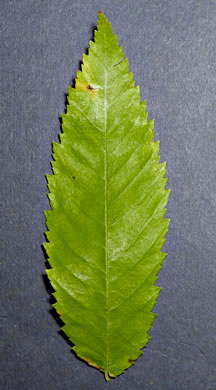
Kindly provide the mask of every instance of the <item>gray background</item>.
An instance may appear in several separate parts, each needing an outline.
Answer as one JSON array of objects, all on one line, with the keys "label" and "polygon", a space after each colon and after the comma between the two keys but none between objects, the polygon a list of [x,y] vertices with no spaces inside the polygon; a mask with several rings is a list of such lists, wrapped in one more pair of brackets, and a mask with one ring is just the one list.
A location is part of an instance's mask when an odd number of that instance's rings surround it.
[{"label": "gray background", "polygon": [[[216,128],[215,124],[216,76],[216,2],[212,0],[123,0],[102,1],[79,0],[36,0],[0,0],[1,23],[1,114],[0,118],[1,134],[1,163],[0,172],[1,188],[0,341],[0,389],[9,390],[91,390],[95,389],[130,390],[216,390],[216,269],[215,246],[216,218]],[[99,8],[103,11],[109,19],[129,60],[136,82],[141,88],[142,99],[146,98],[150,119],[155,117],[155,138],[161,140],[161,159],[167,161],[168,186],[172,189],[167,212],[167,216],[172,218],[165,249],[168,253],[158,281],[163,288],[155,308],[158,315],[150,333],[152,337],[143,355],[125,374],[106,384],[102,374],[79,360],[71,353],[69,345],[59,332],[59,325],[50,312],[50,296],[43,279],[45,258],[40,246],[44,240],[45,227],[43,210],[49,208],[45,174],[50,173],[51,145],[60,131],[59,115],[65,110],[65,97],[92,36],[92,30],[96,23]]]}]

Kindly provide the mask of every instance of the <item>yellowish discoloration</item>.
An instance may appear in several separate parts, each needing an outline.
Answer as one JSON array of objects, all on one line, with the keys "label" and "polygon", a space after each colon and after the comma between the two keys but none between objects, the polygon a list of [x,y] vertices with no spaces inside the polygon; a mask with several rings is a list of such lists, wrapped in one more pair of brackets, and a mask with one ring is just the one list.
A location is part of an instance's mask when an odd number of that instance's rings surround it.
[{"label": "yellowish discoloration", "polygon": [[80,91],[84,91],[88,92],[91,96],[96,96],[97,92],[97,89],[95,88],[90,84],[86,83],[86,81],[80,80],[78,77],[76,80],[76,89]]},{"label": "yellowish discoloration", "polygon": [[87,88],[86,82],[82,81],[81,80],[77,78],[76,81],[76,89],[82,91],[86,90],[86,86]]}]

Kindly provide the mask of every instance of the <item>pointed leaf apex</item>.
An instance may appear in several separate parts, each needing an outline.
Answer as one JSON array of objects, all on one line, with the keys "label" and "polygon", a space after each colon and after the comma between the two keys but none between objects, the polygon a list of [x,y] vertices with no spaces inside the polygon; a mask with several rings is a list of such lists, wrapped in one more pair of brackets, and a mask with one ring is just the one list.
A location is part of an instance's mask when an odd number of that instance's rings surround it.
[{"label": "pointed leaf apex", "polygon": [[101,22],[105,24],[109,24],[111,27],[111,24],[108,19],[105,15],[100,9],[98,12],[98,22]]}]

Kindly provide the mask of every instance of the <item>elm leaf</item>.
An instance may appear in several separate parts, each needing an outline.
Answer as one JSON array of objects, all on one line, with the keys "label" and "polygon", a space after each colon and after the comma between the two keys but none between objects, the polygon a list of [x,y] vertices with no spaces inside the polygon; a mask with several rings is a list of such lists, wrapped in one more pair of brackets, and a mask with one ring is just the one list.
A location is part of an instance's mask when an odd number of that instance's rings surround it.
[{"label": "elm leaf", "polygon": [[152,310],[161,288],[156,285],[157,276],[166,254],[161,251],[168,230],[169,220],[164,218],[170,190],[166,188],[166,164],[160,163],[159,142],[154,142],[154,121],[148,119],[145,101],[141,102],[139,88],[135,83],[128,62],[107,18],[100,10],[94,39],[90,44],[88,55],[83,55],[82,71],[78,71],[75,88],[69,87],[67,113],[62,115],[62,132],[60,136],[60,143],[53,142],[53,175],[47,175],[51,210],[45,211],[48,230],[46,234],[48,242],[44,244],[51,268],[46,270],[54,291],[56,302],[54,306],[64,323],[63,330],[73,344],[75,353],[91,365],[104,372],[106,380],[121,374],[143,353],[142,349],[150,340],[149,331],[156,315]]}]

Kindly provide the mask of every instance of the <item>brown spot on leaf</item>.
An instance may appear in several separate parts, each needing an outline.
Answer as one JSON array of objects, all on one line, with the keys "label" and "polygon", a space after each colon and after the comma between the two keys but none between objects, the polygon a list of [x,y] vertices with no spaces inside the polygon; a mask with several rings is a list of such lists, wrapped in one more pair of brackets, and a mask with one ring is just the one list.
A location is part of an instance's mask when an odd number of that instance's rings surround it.
[{"label": "brown spot on leaf", "polygon": [[129,363],[133,363],[133,359],[130,359],[129,357],[128,361]]},{"label": "brown spot on leaf", "polygon": [[98,364],[93,363],[90,359],[86,358],[85,359],[89,365],[90,365],[100,370],[102,369],[97,365]]},{"label": "brown spot on leaf", "polygon": [[90,90],[94,90],[94,88],[89,84],[88,83],[87,89]]},{"label": "brown spot on leaf", "polygon": [[75,176],[73,176],[73,180],[75,180]]},{"label": "brown spot on leaf", "polygon": [[104,13],[100,10],[97,12],[102,14]]}]

